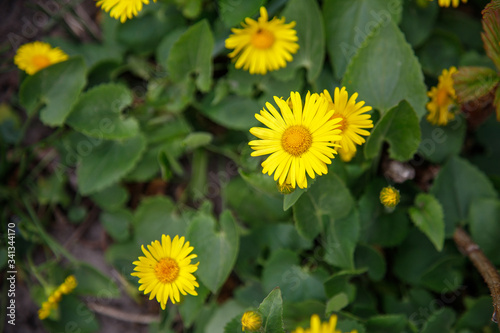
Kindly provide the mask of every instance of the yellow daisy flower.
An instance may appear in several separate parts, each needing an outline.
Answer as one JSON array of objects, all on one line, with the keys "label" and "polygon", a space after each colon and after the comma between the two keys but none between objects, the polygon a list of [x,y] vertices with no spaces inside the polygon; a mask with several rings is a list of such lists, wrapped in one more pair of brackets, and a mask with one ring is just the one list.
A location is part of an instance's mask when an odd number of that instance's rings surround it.
[{"label": "yellow daisy flower", "polygon": [[428,94],[431,99],[426,106],[429,112],[426,118],[432,125],[445,126],[451,120],[455,119],[455,114],[449,110],[455,105],[456,95],[455,90],[453,86],[454,82],[452,76],[458,70],[454,67],[452,67],[448,70],[444,69],[438,79],[438,83],[437,87],[432,87]]},{"label": "yellow daisy flower", "polygon": [[398,190],[391,186],[389,186],[383,188],[380,193],[380,202],[386,207],[392,208],[396,206],[399,203],[400,199],[400,194]]},{"label": "yellow daisy flower", "polygon": [[[96,6],[99,7],[106,12],[110,12],[110,15],[112,18],[119,19],[122,24],[128,19],[130,19],[137,15],[141,10],[142,12],[143,4],[149,4],[149,0],[96,0]],[[157,0],[152,0],[155,2]]]},{"label": "yellow daisy flower", "polygon": [[[341,333],[341,331],[336,329],[337,319],[336,315],[331,316],[328,322],[321,322],[319,316],[315,314],[311,316],[310,323],[310,328],[304,329],[300,327],[293,331],[292,333]],[[357,333],[357,330],[353,330],[349,333]]]},{"label": "yellow daisy flower", "polygon": [[242,331],[248,330],[249,331],[255,331],[259,330],[262,324],[262,318],[260,314],[258,312],[254,311],[246,311],[242,316],[241,321],[242,327]]},{"label": "yellow daisy flower", "polygon": [[42,307],[38,311],[39,318],[42,320],[47,318],[51,314],[52,309],[58,309],[58,304],[61,300],[63,294],[68,294],[72,292],[75,287],[76,289],[77,283],[76,279],[73,275],[69,275],[65,280],[59,287],[50,294],[47,301],[42,303]]},{"label": "yellow daisy flower", "polygon": [[180,296],[179,292],[186,296],[188,293],[192,295],[198,295],[194,287],[200,287],[193,274],[198,268],[199,263],[191,264],[191,260],[198,256],[195,254],[189,254],[194,248],[190,246],[189,242],[185,242],[185,237],[175,236],[172,241],[170,237],[162,234],[161,243],[157,240],[147,246],[148,250],[141,246],[144,256],[139,257],[139,261],[133,261],[135,272],[130,275],[139,277],[139,291],[144,290],[144,294],[151,293],[149,299],[156,298],[164,310],[169,297],[173,304],[180,301]]},{"label": "yellow daisy flower", "polygon": [[250,155],[254,156],[271,155],[261,164],[263,168],[262,173],[274,174],[274,180],[278,180],[279,184],[289,184],[293,189],[297,185],[301,188],[307,188],[307,181],[306,172],[311,178],[315,178],[315,172],[319,175],[326,174],[328,170],[326,164],[330,164],[337,152],[331,147],[339,147],[335,142],[341,140],[339,126],[340,118],[332,119],[333,111],[328,109],[328,101],[317,94],[307,93],[303,106],[299,92],[291,92],[288,103],[281,98],[273,97],[281,111],[281,115],[271,103],[266,103],[267,111],[263,109],[260,113],[255,115],[256,119],[270,128],[253,127],[249,131],[261,140],[250,140],[249,144],[255,151]]},{"label": "yellow daisy flower", "polygon": [[359,93],[355,93],[349,98],[345,87],[341,87],[343,89],[335,88],[333,101],[331,96],[326,89],[322,94],[329,101],[329,108],[334,110],[333,119],[340,119],[340,126],[342,141],[342,149],[344,152],[346,157],[352,155],[352,157],[356,150],[355,144],[360,145],[366,141],[362,136],[367,136],[371,133],[364,129],[373,128],[373,122],[370,114],[364,114],[373,108],[369,106],[364,106],[365,102],[362,101],[355,103]]},{"label": "yellow daisy flower", "polygon": [[27,74],[32,75],[44,68],[56,63],[64,61],[68,59],[68,55],[58,48],[52,48],[48,43],[37,41],[25,44],[19,47],[14,58],[14,62],[19,69],[24,70]]},{"label": "yellow daisy flower", "polygon": [[[449,7],[451,3],[452,5],[452,6],[456,8],[460,4],[460,0],[438,0],[438,2],[439,6],[444,7]],[[464,3],[467,3],[467,0],[461,0],[463,4]],[[429,0],[431,1],[433,0]]]},{"label": "yellow daisy flower", "polygon": [[243,67],[244,70],[248,70],[251,74],[265,74],[269,71],[277,70],[286,67],[287,62],[293,61],[292,54],[295,54],[299,48],[297,42],[298,38],[294,29],[295,22],[285,24],[285,18],[279,19],[275,17],[269,22],[266,8],[260,7],[260,16],[257,21],[250,18],[245,18],[245,23],[241,22],[242,29],[235,28],[231,29],[233,33],[226,39],[225,44],[226,48],[235,50],[228,55],[236,62],[235,67],[238,69]]}]

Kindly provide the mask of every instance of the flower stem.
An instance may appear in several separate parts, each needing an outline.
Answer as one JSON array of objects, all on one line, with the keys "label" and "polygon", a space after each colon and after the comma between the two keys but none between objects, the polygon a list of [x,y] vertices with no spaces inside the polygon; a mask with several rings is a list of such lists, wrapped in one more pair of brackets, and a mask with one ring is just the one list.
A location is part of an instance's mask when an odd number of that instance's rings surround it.
[{"label": "flower stem", "polygon": [[[500,313],[500,275],[494,266],[484,254],[479,247],[462,228],[458,227],[454,233],[453,238],[459,250],[470,259],[485,281],[491,293],[493,301],[494,312],[492,318],[498,317]],[[496,320],[499,330],[500,332],[500,321]]]}]

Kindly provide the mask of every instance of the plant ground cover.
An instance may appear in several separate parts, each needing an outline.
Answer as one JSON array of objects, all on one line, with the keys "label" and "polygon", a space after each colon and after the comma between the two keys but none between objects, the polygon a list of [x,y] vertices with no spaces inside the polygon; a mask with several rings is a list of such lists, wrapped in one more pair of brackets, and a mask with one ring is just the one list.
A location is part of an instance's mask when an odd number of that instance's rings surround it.
[{"label": "plant ground cover", "polygon": [[2,287],[0,332],[156,332],[231,333],[244,331],[273,333],[400,332],[498,332],[500,307],[500,89],[500,1],[474,0],[247,0],[46,0],[4,3],[0,48],[3,56],[0,98],[0,216],[2,223],[0,250]]}]

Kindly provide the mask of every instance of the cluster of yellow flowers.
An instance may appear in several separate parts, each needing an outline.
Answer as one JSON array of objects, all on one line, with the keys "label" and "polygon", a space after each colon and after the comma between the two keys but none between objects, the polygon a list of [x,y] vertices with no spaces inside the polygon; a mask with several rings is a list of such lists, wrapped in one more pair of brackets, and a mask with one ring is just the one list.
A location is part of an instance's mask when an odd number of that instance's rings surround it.
[{"label": "cluster of yellow flowers", "polygon": [[38,312],[39,318],[43,320],[48,317],[53,309],[57,309],[58,305],[62,298],[62,294],[70,294],[77,285],[77,280],[73,275],[69,275],[65,280],[56,290],[52,292],[47,301],[43,302],[42,306]]},{"label": "cluster of yellow flowers", "polygon": [[327,166],[338,152],[345,152],[344,159],[349,160],[356,151],[356,146],[365,142],[363,136],[371,134],[365,129],[373,127],[373,123],[368,113],[372,108],[364,105],[364,101],[356,102],[358,94],[353,94],[350,99],[347,92],[343,86],[342,90],[336,87],[333,100],[326,89],[322,94],[312,93],[307,93],[304,104],[298,92],[291,92],[287,101],[275,96],[274,100],[281,112],[280,114],[271,103],[265,103],[268,110],[264,109],[255,117],[268,128],[256,127],[251,128],[250,132],[260,140],[249,141],[249,145],[255,150],[251,156],[271,155],[262,163],[263,173],[274,174],[274,178],[280,187],[307,188],[307,181],[306,172],[313,180],[316,174],[320,175],[328,173]]}]

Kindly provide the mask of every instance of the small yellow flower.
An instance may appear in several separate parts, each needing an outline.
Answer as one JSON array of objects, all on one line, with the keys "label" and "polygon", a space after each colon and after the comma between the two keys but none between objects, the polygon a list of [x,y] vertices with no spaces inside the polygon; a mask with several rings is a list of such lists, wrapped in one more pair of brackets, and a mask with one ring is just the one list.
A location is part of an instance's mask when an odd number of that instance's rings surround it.
[{"label": "small yellow flower", "polygon": [[352,151],[356,152],[356,145],[362,145],[366,140],[361,136],[368,136],[371,134],[365,129],[373,128],[373,121],[371,120],[371,116],[372,115],[365,113],[373,109],[369,106],[364,106],[365,102],[363,101],[356,102],[359,93],[355,93],[349,98],[348,94],[345,88],[340,89],[337,87],[334,92],[334,96],[333,100],[328,90],[324,90],[322,94],[329,102],[329,109],[334,109],[333,119],[339,119],[342,141],[341,140],[342,149],[345,153],[349,153]]},{"label": "small yellow flower", "polygon": [[242,316],[241,321],[242,327],[242,331],[255,331],[259,330],[262,324],[262,318],[260,314],[258,312],[254,311],[246,311]]},{"label": "small yellow flower", "polygon": [[47,301],[42,303],[42,307],[38,311],[39,318],[43,320],[49,316],[52,310],[58,308],[58,304],[61,300],[63,294],[68,294],[72,292],[75,287],[76,289],[77,283],[76,279],[73,275],[69,275],[65,280],[59,287],[50,294]]},{"label": "small yellow flower", "polygon": [[399,202],[400,200],[400,194],[398,190],[391,186],[389,186],[383,188],[380,193],[380,202],[385,206],[391,208],[395,207]]},{"label": "small yellow flower", "polygon": [[264,109],[254,117],[269,128],[254,127],[250,129],[251,134],[261,139],[250,141],[249,144],[255,151],[250,155],[254,156],[271,155],[262,163],[263,173],[274,174],[274,180],[278,181],[280,185],[287,184],[293,188],[297,185],[301,188],[307,188],[307,181],[306,172],[311,178],[315,178],[315,174],[322,175],[328,172],[326,164],[330,164],[336,152],[334,148],[340,145],[333,143],[341,140],[339,126],[340,119],[331,119],[334,111],[328,109],[328,101],[317,94],[307,94],[304,105],[298,92],[291,92],[289,103],[275,96],[274,99],[281,111],[281,115],[270,102],[265,104],[269,112]]},{"label": "small yellow flower", "polygon": [[162,309],[165,309],[168,299],[175,303],[180,301],[180,293],[185,296],[188,293],[192,295],[198,295],[194,287],[200,287],[193,274],[198,268],[199,263],[191,264],[191,260],[198,256],[195,254],[190,254],[194,248],[190,246],[189,242],[185,242],[185,237],[175,236],[172,241],[170,237],[162,234],[161,243],[157,240],[147,246],[148,250],[141,246],[143,252],[145,256],[141,256],[138,261],[133,261],[135,272],[130,274],[139,278],[139,291],[144,290],[144,294],[151,293],[149,299],[156,298],[161,305]]},{"label": "small yellow flower", "polygon": [[[141,10],[142,12],[143,4],[149,4],[149,0],[97,0],[96,6],[101,8],[106,12],[110,12],[110,15],[112,18],[119,19],[122,24],[128,19],[130,19],[137,15]],[[152,0],[155,2],[157,0]]]},{"label": "small yellow flower", "polygon": [[[292,333],[342,333],[341,331],[336,329],[337,319],[336,315],[331,316],[328,322],[321,322],[319,316],[315,314],[311,316],[310,323],[310,328],[304,329],[300,327],[293,331]],[[357,330],[353,330],[349,333],[357,333]]]},{"label": "small yellow flower", "polygon": [[[460,3],[460,0],[438,0],[438,2],[439,6],[444,7],[449,7],[451,3],[454,8],[458,7]],[[463,4],[464,3],[467,3],[467,0],[461,0]],[[434,0],[430,0],[428,1],[432,1]]]},{"label": "small yellow flower", "polygon": [[37,41],[25,44],[19,47],[14,58],[14,62],[19,69],[24,70],[27,74],[32,75],[44,68],[56,63],[64,61],[68,59],[68,55],[58,48],[52,48],[48,43]]},{"label": "small yellow flower", "polygon": [[455,105],[456,95],[455,90],[453,86],[454,82],[452,76],[458,70],[454,67],[452,67],[448,70],[444,69],[438,79],[438,83],[437,87],[432,87],[428,94],[431,99],[426,106],[429,112],[426,118],[432,125],[445,126],[449,121],[454,119],[455,115],[454,113],[450,111],[451,107]]},{"label": "small yellow flower", "polygon": [[287,63],[293,60],[292,54],[296,53],[299,47],[297,42],[298,38],[294,29],[295,22],[285,24],[285,18],[279,19],[275,17],[268,22],[268,14],[266,8],[260,7],[260,16],[257,21],[247,17],[245,23],[241,23],[243,29],[233,28],[232,33],[225,41],[226,48],[231,49],[235,49],[228,55],[236,62],[235,67],[238,69],[243,67],[244,70],[248,70],[251,74],[265,74],[269,71],[273,71],[286,67]]}]

